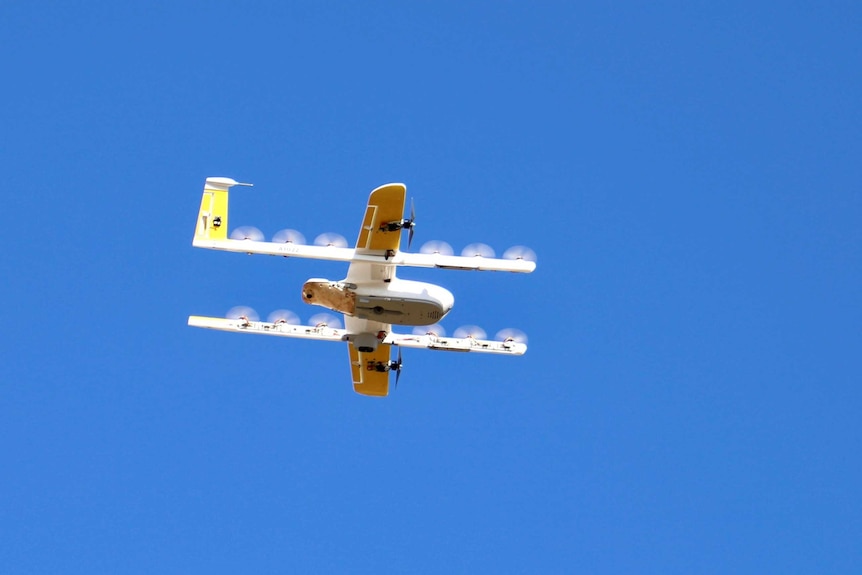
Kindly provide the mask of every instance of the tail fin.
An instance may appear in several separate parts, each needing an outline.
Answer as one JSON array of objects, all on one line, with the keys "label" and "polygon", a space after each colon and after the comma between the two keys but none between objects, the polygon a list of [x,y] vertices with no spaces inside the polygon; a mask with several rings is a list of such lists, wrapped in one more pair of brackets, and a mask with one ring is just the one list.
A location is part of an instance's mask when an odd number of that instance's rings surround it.
[{"label": "tail fin", "polygon": [[228,192],[229,188],[236,185],[251,186],[251,184],[240,183],[230,178],[218,177],[211,177],[206,180],[194,236],[194,240],[227,240],[228,224]]}]

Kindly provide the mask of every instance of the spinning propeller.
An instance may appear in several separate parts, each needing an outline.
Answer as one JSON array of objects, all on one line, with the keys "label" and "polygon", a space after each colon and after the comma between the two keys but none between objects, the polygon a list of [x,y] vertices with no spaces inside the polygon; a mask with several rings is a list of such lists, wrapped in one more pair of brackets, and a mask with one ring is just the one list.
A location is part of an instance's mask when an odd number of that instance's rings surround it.
[{"label": "spinning propeller", "polygon": [[341,321],[335,316],[328,313],[319,313],[310,317],[308,322],[310,326],[319,327],[328,327],[337,329],[341,329]]},{"label": "spinning propeller", "polygon": [[482,243],[472,243],[465,247],[462,251],[461,255],[465,257],[478,257],[495,258],[495,251],[489,245]]},{"label": "spinning propeller", "polygon": [[496,335],[496,340],[507,342],[508,341],[526,344],[527,342],[527,336],[523,331],[513,328],[506,328],[499,331]]},{"label": "spinning propeller", "polygon": [[292,229],[284,229],[275,233],[272,239],[273,243],[282,243],[305,244],[305,238],[302,233]]},{"label": "spinning propeller", "polygon": [[413,328],[412,333],[415,335],[423,336],[424,335],[433,335],[439,337],[445,337],[446,333],[445,329],[439,324],[432,324],[434,325],[422,326],[417,326]]},{"label": "spinning propeller", "polygon": [[396,372],[395,385],[396,390],[397,388],[400,377],[401,371],[403,365],[401,348],[399,346],[398,352],[397,361],[390,361],[389,364],[390,371],[393,370]]},{"label": "spinning propeller", "polygon": [[258,321],[259,317],[255,310],[247,306],[236,306],[227,311],[226,318],[235,320],[240,319],[244,319],[248,321]]},{"label": "spinning propeller", "polygon": [[454,255],[454,251],[450,245],[444,241],[436,240],[432,240],[423,244],[420,249],[420,253],[427,254],[438,254],[446,256]]},{"label": "spinning propeller", "polygon": [[264,241],[264,234],[259,229],[252,226],[242,226],[233,230],[229,237],[232,239],[239,240]]},{"label": "spinning propeller", "polygon": [[267,320],[268,322],[277,324],[282,323],[292,325],[300,325],[300,318],[294,313],[288,310],[280,309],[270,313]]},{"label": "spinning propeller", "polygon": [[473,325],[466,325],[456,329],[453,333],[453,337],[461,339],[467,338],[476,339],[485,339],[487,336],[486,332],[480,327]]},{"label": "spinning propeller", "polygon": [[531,249],[525,246],[519,246],[514,246],[506,250],[503,255],[503,259],[518,260],[523,260],[532,262],[536,262],[536,253]]},{"label": "spinning propeller", "polygon": [[314,244],[318,246],[327,246],[343,248],[348,246],[346,239],[338,233],[324,233],[317,236],[314,241]]},{"label": "spinning propeller", "polygon": [[411,197],[411,205],[410,218],[402,220],[401,227],[408,229],[408,250],[412,243],[414,234],[415,222],[415,207],[413,199]]}]

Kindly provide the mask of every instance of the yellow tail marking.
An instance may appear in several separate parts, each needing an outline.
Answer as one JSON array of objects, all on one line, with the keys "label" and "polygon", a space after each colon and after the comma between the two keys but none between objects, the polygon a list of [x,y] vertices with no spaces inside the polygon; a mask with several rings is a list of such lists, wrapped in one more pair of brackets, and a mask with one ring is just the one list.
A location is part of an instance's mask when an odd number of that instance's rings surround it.
[{"label": "yellow tail marking", "polygon": [[194,239],[227,240],[228,222],[228,191],[204,188]]}]

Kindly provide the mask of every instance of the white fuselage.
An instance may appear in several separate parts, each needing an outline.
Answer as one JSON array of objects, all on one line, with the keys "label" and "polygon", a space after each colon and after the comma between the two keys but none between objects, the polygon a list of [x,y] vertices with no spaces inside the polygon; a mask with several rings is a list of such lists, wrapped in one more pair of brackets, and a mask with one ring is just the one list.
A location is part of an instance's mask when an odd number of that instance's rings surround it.
[{"label": "white fuselage", "polygon": [[374,320],[383,323],[401,325],[429,325],[439,322],[454,306],[454,297],[451,292],[438,285],[393,277],[387,281],[376,281],[356,283],[346,281],[334,281],[316,278],[308,280],[303,287],[302,298],[306,303],[323,306],[331,310],[362,319]]}]

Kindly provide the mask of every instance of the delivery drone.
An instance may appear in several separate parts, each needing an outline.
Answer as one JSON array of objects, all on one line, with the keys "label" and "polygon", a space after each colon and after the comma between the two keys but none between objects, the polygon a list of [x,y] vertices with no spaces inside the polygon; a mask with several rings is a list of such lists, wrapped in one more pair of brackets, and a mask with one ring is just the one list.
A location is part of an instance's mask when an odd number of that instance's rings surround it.
[{"label": "delivery drone", "polygon": [[[190,316],[187,323],[191,326],[226,331],[329,341],[347,342],[354,390],[361,395],[388,396],[390,372],[396,371],[396,386],[402,368],[401,348],[425,348],[435,350],[521,355],[526,352],[525,337],[516,330],[503,330],[496,341],[483,339],[486,335],[478,328],[466,328],[447,338],[438,323],[454,306],[454,295],[442,286],[395,277],[397,266],[529,273],[535,269],[535,253],[521,246],[508,250],[502,259],[493,258],[493,250],[483,244],[471,244],[457,257],[445,242],[428,242],[418,254],[400,251],[401,231],[408,230],[408,249],[413,237],[416,218],[411,204],[410,218],[404,218],[406,187],[400,183],[385,184],[371,192],[363,218],[355,248],[348,248],[343,238],[334,234],[321,234],[313,245],[305,245],[301,234],[292,230],[281,230],[267,243],[259,230],[249,227],[237,228],[228,238],[228,192],[232,186],[248,186],[230,178],[215,177],[206,179],[193,242],[195,247],[234,252],[349,262],[347,277],[340,281],[317,278],[306,281],[300,295],[304,302],[344,314],[344,328],[340,328],[335,317],[312,318],[312,325],[300,325],[295,315],[287,311],[274,312],[264,323],[248,308],[234,308],[227,318]],[[391,325],[415,326],[412,334],[393,333]],[[397,360],[391,359],[391,345],[399,348]]]}]

